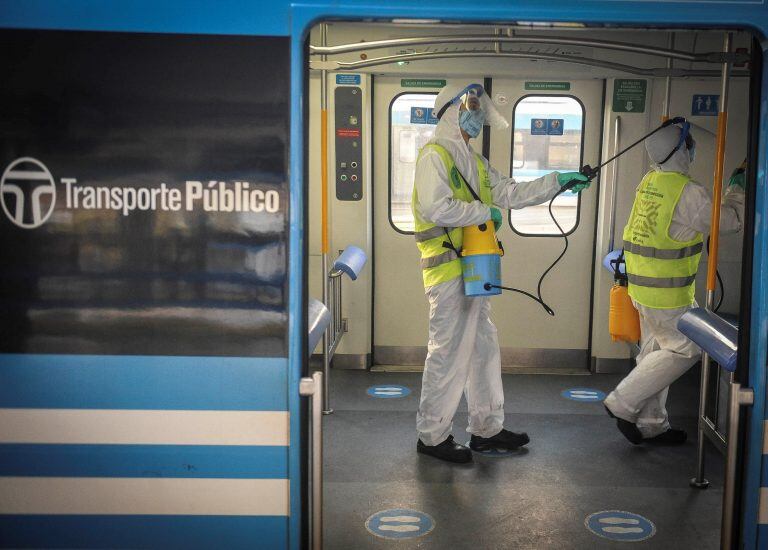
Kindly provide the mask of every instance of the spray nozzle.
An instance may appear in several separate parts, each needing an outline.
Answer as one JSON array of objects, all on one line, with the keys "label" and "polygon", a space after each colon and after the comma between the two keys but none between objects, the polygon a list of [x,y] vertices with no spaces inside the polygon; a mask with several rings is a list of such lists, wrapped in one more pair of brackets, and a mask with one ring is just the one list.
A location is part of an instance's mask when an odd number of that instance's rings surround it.
[{"label": "spray nozzle", "polygon": [[684,124],[686,121],[685,117],[674,117],[663,122],[661,126],[662,128],[665,127],[669,126],[673,124]]}]

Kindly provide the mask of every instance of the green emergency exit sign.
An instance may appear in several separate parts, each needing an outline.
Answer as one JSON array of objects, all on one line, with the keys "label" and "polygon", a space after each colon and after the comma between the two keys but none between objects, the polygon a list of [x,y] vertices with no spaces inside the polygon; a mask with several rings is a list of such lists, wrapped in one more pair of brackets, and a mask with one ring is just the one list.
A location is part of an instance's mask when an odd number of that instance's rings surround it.
[{"label": "green emergency exit sign", "polygon": [[647,85],[647,80],[637,79],[616,79],[614,82],[612,112],[637,113],[643,113],[645,108]]},{"label": "green emergency exit sign", "polygon": [[401,79],[401,87],[408,88],[443,88],[446,84],[446,80],[442,79]]},{"label": "green emergency exit sign", "polygon": [[525,90],[542,91],[540,90],[553,91],[569,91],[571,87],[570,82],[543,82],[525,81]]}]

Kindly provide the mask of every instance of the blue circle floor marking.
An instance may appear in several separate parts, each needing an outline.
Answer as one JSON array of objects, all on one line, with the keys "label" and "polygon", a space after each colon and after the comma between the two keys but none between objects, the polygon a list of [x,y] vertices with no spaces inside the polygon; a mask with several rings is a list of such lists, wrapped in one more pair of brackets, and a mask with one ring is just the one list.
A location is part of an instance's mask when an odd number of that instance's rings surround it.
[{"label": "blue circle floor marking", "polygon": [[589,531],[601,537],[615,541],[632,542],[644,541],[654,536],[656,532],[655,525],[649,520],[640,515],[625,511],[610,510],[593,513],[585,519],[585,525]]},{"label": "blue circle floor marking", "polygon": [[419,537],[427,534],[435,528],[435,522],[432,517],[425,513],[409,509],[391,509],[378,512],[370,516],[365,523],[366,529],[372,534],[379,537],[398,540]]},{"label": "blue circle floor marking", "polygon": [[404,397],[410,394],[411,390],[406,387],[398,385],[378,385],[367,388],[367,394],[372,397],[390,399]]},{"label": "blue circle floor marking", "polygon": [[569,400],[585,402],[590,402],[603,401],[607,395],[604,392],[590,388],[571,388],[561,392],[561,396]]}]

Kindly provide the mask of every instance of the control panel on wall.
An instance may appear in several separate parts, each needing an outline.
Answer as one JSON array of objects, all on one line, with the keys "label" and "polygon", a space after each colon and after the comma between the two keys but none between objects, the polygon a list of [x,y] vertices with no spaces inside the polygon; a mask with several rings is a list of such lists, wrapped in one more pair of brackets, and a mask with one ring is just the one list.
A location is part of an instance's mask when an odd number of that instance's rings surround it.
[{"label": "control panel on wall", "polygon": [[338,200],[349,201],[361,200],[363,195],[362,188],[362,93],[361,88],[352,86],[344,86],[335,88],[335,118],[336,196]]}]

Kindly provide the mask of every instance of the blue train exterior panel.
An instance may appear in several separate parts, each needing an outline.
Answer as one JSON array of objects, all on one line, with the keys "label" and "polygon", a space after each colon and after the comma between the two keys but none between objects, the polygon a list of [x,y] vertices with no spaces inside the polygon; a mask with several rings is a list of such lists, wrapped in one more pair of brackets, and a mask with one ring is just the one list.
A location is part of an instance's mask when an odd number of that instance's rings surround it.
[{"label": "blue train exterior panel", "polygon": [[0,547],[225,548],[287,547],[290,515],[288,360],[288,264],[289,40],[277,37],[235,37],[3,30],[0,63],[7,82],[0,91],[0,392]]}]

